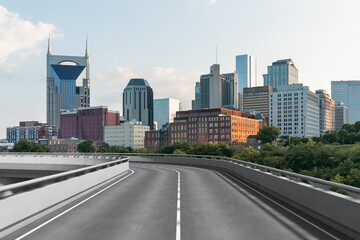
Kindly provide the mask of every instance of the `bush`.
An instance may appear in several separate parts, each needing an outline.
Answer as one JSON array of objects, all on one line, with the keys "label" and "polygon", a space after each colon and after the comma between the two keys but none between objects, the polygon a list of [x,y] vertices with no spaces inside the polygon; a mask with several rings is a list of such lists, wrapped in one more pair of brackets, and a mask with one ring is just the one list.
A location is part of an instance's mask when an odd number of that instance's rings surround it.
[{"label": "bush", "polygon": [[252,148],[246,148],[239,153],[234,155],[233,157],[237,159],[246,161],[254,163],[256,163],[260,155],[260,152]]},{"label": "bush", "polygon": [[13,148],[12,151],[13,152],[50,152],[50,149],[42,145],[38,144],[33,141],[28,141],[27,139],[23,139],[16,143],[15,143]]},{"label": "bush", "polygon": [[89,140],[85,141],[84,141],[78,144],[78,151],[84,153],[92,153],[96,152],[96,148],[93,146],[93,142]]},{"label": "bush", "polygon": [[179,149],[175,149],[173,153],[171,154],[177,154],[182,155],[180,154],[185,154],[187,153]]}]

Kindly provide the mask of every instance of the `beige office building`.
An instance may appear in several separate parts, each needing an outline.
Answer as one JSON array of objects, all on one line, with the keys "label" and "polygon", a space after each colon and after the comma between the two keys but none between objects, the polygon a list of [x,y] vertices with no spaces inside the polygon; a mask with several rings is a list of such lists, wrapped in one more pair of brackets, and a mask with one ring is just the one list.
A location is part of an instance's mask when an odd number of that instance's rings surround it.
[{"label": "beige office building", "polygon": [[316,92],[315,92],[319,97],[319,115],[320,131],[320,135],[323,135],[326,131],[330,131],[335,130],[335,102],[334,100],[330,98],[329,94],[327,94],[325,90],[316,90]]},{"label": "beige office building", "polygon": [[264,117],[268,119],[269,117],[269,108],[271,108],[271,103],[269,102],[269,98],[270,92],[274,92],[276,90],[270,86],[261,86],[263,87],[258,87],[244,88],[243,93],[243,111],[248,111],[253,110],[258,111],[263,114]]},{"label": "beige office building", "polygon": [[139,149],[144,147],[145,132],[150,130],[149,126],[142,125],[141,122],[127,121],[116,126],[104,126],[104,141],[111,146],[115,146],[130,147],[134,149]]}]

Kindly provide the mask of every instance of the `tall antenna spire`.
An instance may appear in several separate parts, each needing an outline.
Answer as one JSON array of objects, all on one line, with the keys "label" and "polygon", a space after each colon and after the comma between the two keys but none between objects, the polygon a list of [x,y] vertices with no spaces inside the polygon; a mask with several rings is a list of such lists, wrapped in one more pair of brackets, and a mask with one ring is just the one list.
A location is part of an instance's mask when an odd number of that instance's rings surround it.
[{"label": "tall antenna spire", "polygon": [[86,35],[86,49],[85,56],[88,57],[89,55],[88,41],[88,35]]},{"label": "tall antenna spire", "polygon": [[216,43],[216,64],[218,64],[218,48]]},{"label": "tall antenna spire", "polygon": [[51,38],[50,33],[49,31],[48,45],[48,55],[49,55],[53,54],[51,52]]}]

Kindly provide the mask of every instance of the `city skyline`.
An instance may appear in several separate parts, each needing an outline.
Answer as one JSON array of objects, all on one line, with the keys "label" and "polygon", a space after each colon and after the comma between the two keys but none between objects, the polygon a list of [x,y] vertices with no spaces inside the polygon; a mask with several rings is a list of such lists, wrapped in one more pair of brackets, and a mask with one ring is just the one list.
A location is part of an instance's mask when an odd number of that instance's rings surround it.
[{"label": "city skyline", "polygon": [[[185,1],[178,3],[145,1],[139,9],[136,3],[119,4],[114,1],[102,6],[107,16],[98,11],[99,5],[93,1],[73,3],[73,8],[65,9],[66,4],[60,6],[57,12],[51,11],[51,6],[23,1],[13,1],[0,6],[0,23],[4,31],[4,36],[0,37],[0,80],[2,84],[0,95],[8,101],[0,104],[0,112],[5,113],[12,113],[0,119],[0,138],[5,138],[5,127],[14,125],[19,121],[34,120],[45,122],[46,60],[47,39],[50,31],[52,36],[53,54],[83,55],[84,42],[88,33],[92,57],[92,106],[103,105],[118,111],[122,110],[121,94],[130,78],[137,77],[148,79],[154,90],[154,98],[171,97],[182,101],[185,109],[191,109],[191,101],[194,97],[193,85],[200,79],[201,74],[208,71],[208,66],[215,63],[215,44],[219,49],[219,63],[223,72],[233,72],[235,68],[234,57],[240,54],[250,54],[256,56],[259,66],[258,75],[266,74],[266,66],[279,59],[292,58],[299,70],[299,83],[309,86],[310,90],[325,89],[330,93],[330,85],[332,80],[359,80],[360,73],[357,69],[358,62],[354,55],[360,48],[355,44],[359,38],[352,30],[356,25],[358,18],[355,11],[360,4],[355,1],[344,1],[340,6],[334,1],[306,1],[285,5],[285,1],[250,3],[242,1],[205,1]],[[220,10],[235,11],[240,5],[244,10],[240,14],[216,21],[208,17]],[[204,42],[203,35],[209,32],[214,23],[221,34]],[[239,27],[244,32],[253,33],[240,39],[230,40],[237,36],[233,31],[234,27]],[[93,19],[80,17],[77,12],[80,6],[90,15],[99,14]],[[275,9],[266,20],[261,16],[268,13],[267,8]],[[253,14],[249,26],[240,22],[249,19],[250,12]],[[156,3],[153,13],[148,13],[146,8]],[[132,18],[135,13],[145,16],[136,21]],[[68,20],[61,17],[66,10],[70,11]],[[173,40],[180,31],[184,35],[177,40]],[[121,30],[113,32],[118,23]],[[261,86],[263,79],[258,76]],[[285,10],[296,9],[290,13]],[[259,37],[265,34],[271,37]],[[170,21],[163,20],[170,16]],[[165,16],[159,15],[165,11]],[[338,39],[333,36],[343,36]]]}]

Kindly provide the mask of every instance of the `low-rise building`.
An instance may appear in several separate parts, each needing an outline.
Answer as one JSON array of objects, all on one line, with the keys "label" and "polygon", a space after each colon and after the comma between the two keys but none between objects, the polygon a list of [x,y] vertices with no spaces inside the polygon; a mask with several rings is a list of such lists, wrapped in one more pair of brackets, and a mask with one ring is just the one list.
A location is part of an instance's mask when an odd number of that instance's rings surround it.
[{"label": "low-rise building", "polygon": [[79,108],[74,110],[68,111],[63,111],[61,114],[61,126],[60,130],[61,132],[60,137],[63,139],[76,138],[80,140],[84,140],[103,141],[104,137],[104,126],[115,126],[120,124],[120,116],[119,112],[115,111],[108,110],[107,106],[98,106],[94,107]]},{"label": "low-rise building", "polygon": [[19,126],[9,127],[7,129],[7,141],[10,143],[16,143],[23,139],[26,139],[30,141],[37,141],[40,139],[44,138],[49,139],[53,137],[58,135],[58,130],[57,126],[48,127],[50,126],[44,123],[40,123],[37,121],[24,121],[19,123]]},{"label": "low-rise building", "polygon": [[164,147],[165,146],[169,145],[170,139],[169,141],[170,133],[170,124],[166,125],[161,129],[157,130],[151,130],[146,132],[145,135],[145,148],[149,150],[152,150]]},{"label": "low-rise building", "polygon": [[51,139],[39,139],[38,143],[47,147],[50,149],[50,152],[57,152],[74,153],[78,152],[78,145],[80,142],[79,140],[74,138],[72,139],[61,139],[53,138]]},{"label": "low-rise building", "polygon": [[213,109],[208,109],[185,111],[178,111],[174,123],[170,124],[170,140],[169,144],[172,144],[176,142],[187,142],[190,144],[195,144],[201,142],[210,142],[215,144],[221,142],[227,142],[238,148],[245,147],[247,142],[247,137],[250,135],[256,135],[260,129],[267,123],[262,120],[254,119],[253,115],[233,110],[221,108],[217,108]]},{"label": "low-rise building", "polygon": [[150,126],[146,126],[139,122],[127,121],[115,126],[105,126],[104,131],[104,141],[111,146],[115,146],[130,147],[134,149],[139,149],[145,147],[144,142],[145,136],[145,132],[150,130]]}]

